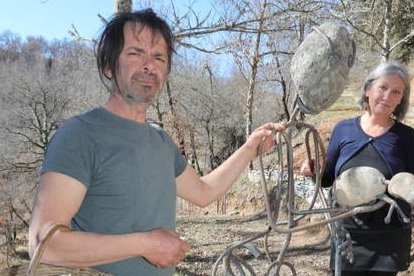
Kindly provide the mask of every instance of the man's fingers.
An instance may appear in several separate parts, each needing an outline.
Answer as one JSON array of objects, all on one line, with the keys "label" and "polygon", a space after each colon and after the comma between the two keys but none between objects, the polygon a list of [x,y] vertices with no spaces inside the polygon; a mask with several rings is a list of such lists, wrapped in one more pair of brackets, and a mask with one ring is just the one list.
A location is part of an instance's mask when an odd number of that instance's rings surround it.
[{"label": "man's fingers", "polygon": [[191,246],[186,242],[184,242],[183,248],[184,252],[187,252],[191,250]]}]

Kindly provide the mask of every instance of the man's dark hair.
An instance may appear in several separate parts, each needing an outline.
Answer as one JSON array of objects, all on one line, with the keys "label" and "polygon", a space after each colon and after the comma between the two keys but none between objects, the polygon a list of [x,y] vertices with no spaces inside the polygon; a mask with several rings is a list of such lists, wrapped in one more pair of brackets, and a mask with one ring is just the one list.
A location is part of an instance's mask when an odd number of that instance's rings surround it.
[{"label": "man's dark hair", "polygon": [[148,28],[156,34],[160,34],[164,39],[167,45],[168,63],[168,72],[171,69],[172,55],[174,51],[173,42],[173,35],[171,30],[167,23],[161,18],[151,9],[146,9],[141,11],[129,12],[122,12],[114,15],[107,24],[99,38],[95,51],[96,51],[97,64],[100,78],[105,84],[105,78],[109,79],[105,72],[106,71],[110,71],[115,82],[117,84],[116,76],[117,68],[117,60],[124,46],[124,27],[126,23],[132,23],[141,25],[143,27]]}]

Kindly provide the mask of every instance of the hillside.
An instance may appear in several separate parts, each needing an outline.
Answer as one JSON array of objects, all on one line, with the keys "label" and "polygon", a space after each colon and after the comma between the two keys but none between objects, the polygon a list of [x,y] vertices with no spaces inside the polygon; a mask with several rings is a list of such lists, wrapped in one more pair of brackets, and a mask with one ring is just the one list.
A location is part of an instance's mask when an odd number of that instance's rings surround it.
[{"label": "hillside", "polygon": [[[176,275],[200,276],[211,275],[213,264],[224,250],[231,244],[243,240],[267,229],[267,219],[262,216],[256,219],[250,219],[256,214],[263,209],[263,194],[259,183],[251,183],[245,174],[226,197],[209,208],[200,209],[179,201],[179,214],[177,228],[177,232],[192,245],[192,249],[183,262],[178,266]],[[329,263],[329,252],[328,231],[326,227],[318,227],[293,234],[289,249],[286,254],[285,260],[293,265],[298,276],[327,276],[331,274],[328,269]],[[361,112],[357,104],[357,95],[350,93],[344,93],[333,106],[317,115],[307,116],[306,121],[316,127],[323,141],[327,142],[333,125],[341,119],[355,116]],[[246,251],[241,251],[240,256],[251,265],[258,275],[263,275],[270,263],[266,256],[264,248],[265,239],[261,238],[253,241],[261,253],[256,259]],[[20,262],[27,262],[27,255],[25,245],[25,237],[19,237],[17,240],[21,245],[16,252],[8,252],[11,258],[6,260],[5,256],[0,257],[0,267],[5,267],[13,258],[13,263]],[[269,245],[270,255],[274,261],[281,249],[286,236],[273,231],[267,241]],[[305,149],[300,134],[295,140],[295,169],[299,168],[305,157]],[[414,109],[412,107],[405,123],[414,126]],[[399,276],[414,275],[414,261],[409,271],[399,274]],[[319,218],[311,217],[305,219],[302,223],[306,224]],[[280,275],[292,275],[285,268]],[[269,158],[268,163],[274,161]]]}]

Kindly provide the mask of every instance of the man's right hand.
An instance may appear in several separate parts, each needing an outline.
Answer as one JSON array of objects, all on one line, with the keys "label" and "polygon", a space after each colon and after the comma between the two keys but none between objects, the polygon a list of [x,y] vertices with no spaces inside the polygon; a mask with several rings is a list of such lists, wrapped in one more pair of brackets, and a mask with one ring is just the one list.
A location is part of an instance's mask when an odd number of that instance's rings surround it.
[{"label": "man's right hand", "polygon": [[141,254],[146,260],[155,266],[160,267],[175,267],[185,258],[186,254],[190,249],[190,245],[181,239],[177,233],[163,228],[159,228],[148,232],[147,233],[151,246]]}]

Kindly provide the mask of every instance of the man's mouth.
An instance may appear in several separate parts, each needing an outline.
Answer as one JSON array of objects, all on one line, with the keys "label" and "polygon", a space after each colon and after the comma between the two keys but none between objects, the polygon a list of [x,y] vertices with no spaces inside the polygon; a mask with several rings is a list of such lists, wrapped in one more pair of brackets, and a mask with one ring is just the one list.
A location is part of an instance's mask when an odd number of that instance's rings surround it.
[{"label": "man's mouth", "polygon": [[157,84],[156,78],[151,76],[144,76],[146,77],[140,76],[133,76],[132,78],[132,82],[135,82],[143,86],[156,86]]}]

